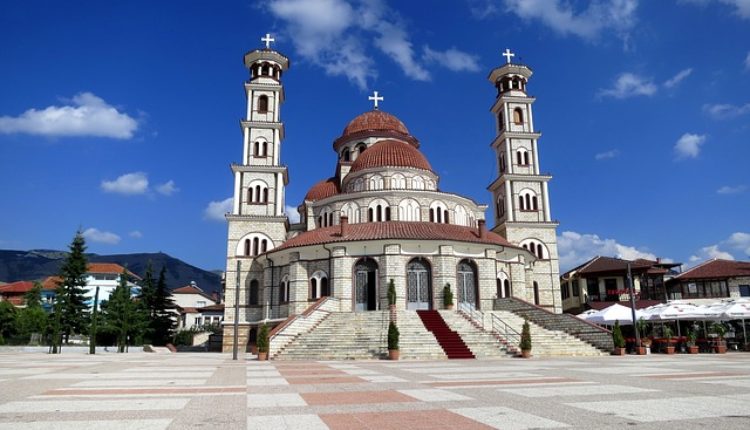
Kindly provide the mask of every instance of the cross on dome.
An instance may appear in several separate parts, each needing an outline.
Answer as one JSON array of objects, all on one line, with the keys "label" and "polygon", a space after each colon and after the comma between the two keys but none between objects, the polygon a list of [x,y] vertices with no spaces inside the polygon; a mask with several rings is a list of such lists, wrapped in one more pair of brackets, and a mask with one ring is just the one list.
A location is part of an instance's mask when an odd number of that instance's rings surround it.
[{"label": "cross on dome", "polygon": [[380,101],[384,101],[384,99],[383,97],[378,95],[378,91],[374,91],[373,94],[373,96],[369,96],[368,99],[369,100],[374,102],[374,109],[377,110],[378,110],[378,102]]},{"label": "cross on dome", "polygon": [[515,54],[510,51],[507,47],[504,53],[502,53],[502,56],[506,57],[507,64],[510,64],[511,62],[511,58],[515,56]]},{"label": "cross on dome", "polygon": [[275,39],[271,37],[270,33],[266,33],[265,37],[261,38],[261,41],[265,43],[266,47],[266,49],[270,49],[270,46],[271,42],[275,42]]}]

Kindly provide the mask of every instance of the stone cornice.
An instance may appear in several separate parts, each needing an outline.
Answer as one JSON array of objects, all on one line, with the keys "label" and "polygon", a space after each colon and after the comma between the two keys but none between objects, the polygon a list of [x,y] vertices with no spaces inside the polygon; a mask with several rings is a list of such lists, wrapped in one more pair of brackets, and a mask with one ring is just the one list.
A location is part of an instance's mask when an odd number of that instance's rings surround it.
[{"label": "stone cornice", "polygon": [[230,167],[233,173],[239,172],[248,173],[282,173],[284,180],[284,185],[287,185],[289,181],[288,174],[288,169],[286,165],[274,166],[244,165],[243,165],[232,163]]},{"label": "stone cornice", "polygon": [[537,182],[549,182],[553,177],[549,174],[542,174],[538,175],[532,174],[518,174],[504,173],[486,188],[491,191],[496,189],[500,186],[504,184],[506,180],[516,181]]}]

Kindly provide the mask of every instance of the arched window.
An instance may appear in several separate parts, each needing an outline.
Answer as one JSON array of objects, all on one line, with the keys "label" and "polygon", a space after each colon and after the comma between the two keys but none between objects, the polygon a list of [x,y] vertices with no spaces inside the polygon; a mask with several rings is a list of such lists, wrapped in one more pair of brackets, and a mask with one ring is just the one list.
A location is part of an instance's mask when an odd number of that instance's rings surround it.
[{"label": "arched window", "polygon": [[342,216],[348,216],[348,223],[360,223],[360,209],[357,204],[352,202],[348,202],[342,206],[341,211]]},{"label": "arched window", "polygon": [[498,114],[497,118],[498,124],[498,130],[501,131],[504,129],[504,116],[502,111],[501,110]]},{"label": "arched window", "polygon": [[267,250],[267,241],[266,239],[262,239],[261,242],[260,251],[261,253],[265,253]]},{"label": "arched window", "polygon": [[369,180],[369,187],[368,185],[369,190],[382,190],[384,187],[384,181],[382,176],[378,175],[373,175]]},{"label": "arched window", "polygon": [[520,243],[523,247],[533,254],[539,259],[543,260],[549,258],[549,253],[545,245],[538,240],[530,239],[525,240]]},{"label": "arched window", "polygon": [[268,145],[266,141],[264,140],[259,140],[254,143],[253,154],[256,157],[263,158],[261,157],[266,157],[268,152]]},{"label": "arched window", "polygon": [[253,240],[253,256],[257,256],[259,253],[259,239],[258,237],[254,237]]},{"label": "arched window", "polygon": [[390,179],[390,188],[393,189],[405,189],[406,187],[406,181],[404,176],[400,174],[394,174]]},{"label": "arched window", "polygon": [[469,217],[467,212],[465,208],[461,205],[456,205],[454,212],[455,216],[454,217],[454,224],[460,225],[469,226]]},{"label": "arched window", "polygon": [[523,114],[523,110],[520,108],[515,108],[513,112],[513,117],[514,123],[518,125],[522,125],[524,121]]},{"label": "arched window", "polygon": [[258,280],[251,280],[249,286],[248,301],[248,305],[253,306],[257,306],[259,303],[259,284]]},{"label": "arched window", "polygon": [[399,203],[398,210],[398,221],[421,221],[421,209],[419,204],[416,200],[412,199],[404,199]]},{"label": "arched window", "polygon": [[363,142],[359,142],[355,147],[356,152],[357,150],[358,156],[362,154],[367,149],[367,145]]},{"label": "arched window", "polygon": [[430,222],[443,223],[449,223],[447,206],[443,202],[435,201],[430,204]]},{"label": "arched window", "polygon": [[499,165],[501,173],[504,173],[506,170],[506,164],[505,155],[503,154],[501,154],[499,158]]},{"label": "arched window", "polygon": [[534,305],[540,305],[540,299],[539,286],[537,282],[535,280],[533,283]]},{"label": "arched window", "polygon": [[244,251],[243,255],[248,256],[252,255],[251,254],[251,241],[250,239],[246,239],[244,242]]},{"label": "arched window", "polygon": [[505,215],[505,202],[503,197],[499,195],[496,204],[496,212],[499,218]]},{"label": "arched window", "polygon": [[510,297],[510,283],[508,275],[504,271],[500,271],[497,275],[496,286],[496,294],[498,298],[505,298]]},{"label": "arched window", "polygon": [[460,261],[457,267],[457,285],[458,299],[460,303],[465,303],[477,309],[479,302],[478,297],[479,295],[477,277],[477,269],[475,264],[473,261],[464,259]]},{"label": "arched window", "polygon": [[416,176],[412,178],[412,188],[414,189],[421,190],[425,188],[425,184],[423,178],[419,176]]},{"label": "arched window", "polygon": [[280,295],[279,299],[281,303],[285,303],[289,302],[289,282],[288,275],[285,275],[282,279],[279,287],[280,287],[279,295]]},{"label": "arched window", "polygon": [[341,157],[342,161],[347,162],[351,161],[350,160],[351,155],[350,150],[349,148],[344,148],[341,154]]},{"label": "arched window", "polygon": [[385,209],[385,221],[390,221],[391,219],[391,210],[390,206],[387,206]]},{"label": "arched window", "polygon": [[319,270],[314,272],[310,279],[310,299],[317,299],[323,296],[331,294],[328,287],[328,277],[326,273]]},{"label": "arched window", "polygon": [[530,165],[529,154],[529,152],[528,151],[524,151],[523,155],[523,159],[524,163],[522,163],[526,166]]},{"label": "arched window", "polygon": [[520,210],[525,211],[538,211],[538,202],[537,197],[534,191],[529,189],[525,189],[520,192],[519,197],[519,206]]},{"label": "arched window", "polygon": [[443,212],[443,223],[449,224],[449,212],[446,208]]},{"label": "arched window", "polygon": [[268,188],[264,188],[263,191],[262,195],[262,199],[261,202],[264,203],[268,203]]},{"label": "arched window", "polygon": [[377,199],[370,202],[368,206],[368,222],[379,222],[386,221],[390,220],[390,208],[388,202],[382,199]]},{"label": "arched window", "polygon": [[248,186],[248,202],[256,204],[268,202],[268,187],[266,183],[261,180],[253,180]]},{"label": "arched window", "polygon": [[245,235],[241,238],[237,245],[235,255],[240,256],[256,256],[260,253],[273,249],[274,243],[265,233],[256,232]]},{"label": "arched window", "polygon": [[267,95],[260,95],[258,99],[258,112],[261,113],[267,113],[269,108],[269,99]]}]

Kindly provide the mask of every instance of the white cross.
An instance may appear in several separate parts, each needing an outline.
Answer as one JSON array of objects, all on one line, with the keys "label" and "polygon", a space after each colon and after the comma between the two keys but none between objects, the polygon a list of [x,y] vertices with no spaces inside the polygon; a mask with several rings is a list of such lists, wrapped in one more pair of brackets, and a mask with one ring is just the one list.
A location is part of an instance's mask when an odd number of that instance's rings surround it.
[{"label": "white cross", "polygon": [[505,51],[502,55],[505,57],[506,57],[507,63],[510,64],[511,62],[511,57],[513,57],[515,56],[507,47]]},{"label": "white cross", "polygon": [[275,42],[275,39],[271,37],[271,36],[268,32],[261,40],[263,43],[264,41],[266,45],[266,49],[270,49],[270,46],[271,42]]},{"label": "white cross", "polygon": [[383,101],[384,99],[381,95],[379,98],[378,93],[378,91],[374,91],[373,94],[373,96],[369,96],[368,99],[369,100],[374,102],[374,109],[377,110],[378,108],[378,103],[379,101]]}]

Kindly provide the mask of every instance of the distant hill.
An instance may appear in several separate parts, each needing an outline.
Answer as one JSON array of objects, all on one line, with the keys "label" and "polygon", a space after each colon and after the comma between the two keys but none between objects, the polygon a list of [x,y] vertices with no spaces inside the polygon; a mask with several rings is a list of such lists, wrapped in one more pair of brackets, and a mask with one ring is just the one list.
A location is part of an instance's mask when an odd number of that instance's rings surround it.
[{"label": "distant hill", "polygon": [[[137,253],[135,254],[121,254],[107,255],[87,254],[88,262],[107,262],[116,263],[126,267],[132,272],[140,276],[144,275],[148,261],[152,262],[156,279],[163,265],[166,269],[166,280],[170,289],[178,288],[195,281],[200,288],[209,293],[214,292],[221,293],[221,271],[207,271],[196,267],[163,253]],[[22,280],[35,280],[58,274],[67,252],[52,250],[32,250],[28,251],[0,250],[0,281],[11,282]]]}]

